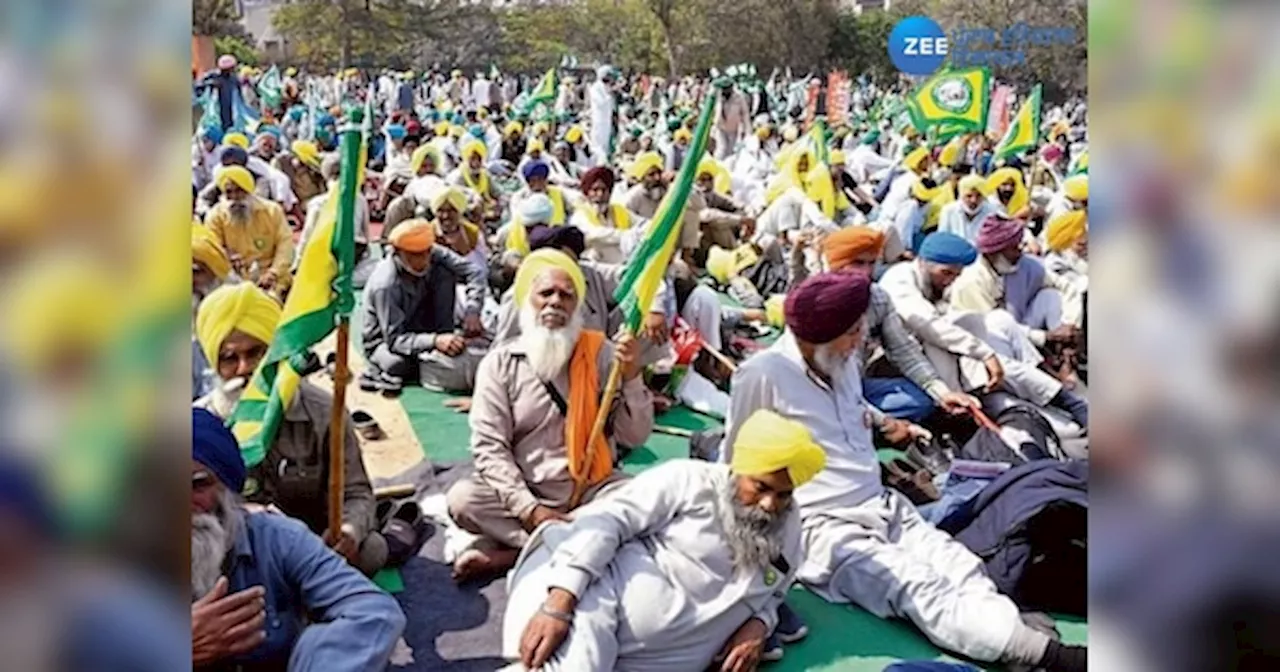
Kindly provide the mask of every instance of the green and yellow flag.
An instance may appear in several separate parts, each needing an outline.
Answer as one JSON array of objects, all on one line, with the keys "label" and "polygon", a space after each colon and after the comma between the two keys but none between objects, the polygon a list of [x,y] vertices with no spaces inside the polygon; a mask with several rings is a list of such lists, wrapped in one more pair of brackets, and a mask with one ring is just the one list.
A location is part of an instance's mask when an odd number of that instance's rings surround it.
[{"label": "green and yellow flag", "polygon": [[1041,115],[1042,86],[1038,83],[1032,90],[1030,95],[1014,117],[1007,131],[994,150],[993,155],[994,160],[1006,159],[1035,148],[1038,140]]},{"label": "green and yellow flag", "polygon": [[328,198],[321,212],[315,232],[303,250],[293,286],[284,306],[279,326],[268,350],[231,416],[229,423],[240,444],[246,465],[252,467],[264,459],[267,448],[273,441],[285,412],[294,400],[301,380],[300,374],[307,351],[332,332],[340,320],[349,316],[354,304],[353,287],[355,201],[358,189],[359,159],[363,146],[360,127],[353,123],[344,128],[341,139],[342,162],[337,197]]},{"label": "green and yellow flag", "polygon": [[537,87],[532,91],[525,102],[524,109],[526,113],[530,113],[539,105],[545,105],[549,107],[553,105],[558,95],[559,81],[555,68],[551,68],[547,71]]},{"label": "green and yellow flag", "polygon": [[990,72],[985,66],[959,70],[945,70],[932,77],[908,96],[907,106],[914,128],[925,134],[931,127],[945,124],[949,132],[981,132],[986,128],[990,93]]},{"label": "green and yellow flag", "polygon": [[1087,174],[1089,162],[1088,151],[1086,150],[1073,159],[1068,169],[1068,178],[1080,174]]},{"label": "green and yellow flag", "polygon": [[815,161],[806,177],[807,185],[807,194],[820,208],[826,217],[834,218],[837,208],[836,188],[831,177],[827,129],[825,119],[818,117],[809,131],[809,141],[813,148]]},{"label": "green and yellow flag", "polygon": [[718,95],[707,94],[705,98],[702,111],[687,154],[677,178],[660,204],[642,243],[629,260],[614,297],[622,312],[626,328],[633,334],[638,331],[663,279],[680,237],[686,203],[691,193],[698,167],[707,145],[712,115]]}]

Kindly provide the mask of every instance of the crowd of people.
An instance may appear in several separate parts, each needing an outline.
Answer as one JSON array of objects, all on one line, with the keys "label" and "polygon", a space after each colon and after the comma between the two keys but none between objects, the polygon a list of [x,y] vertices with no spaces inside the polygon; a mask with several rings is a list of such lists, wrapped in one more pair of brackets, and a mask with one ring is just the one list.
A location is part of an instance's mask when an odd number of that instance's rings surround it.
[{"label": "crowd of people", "polygon": [[[855,605],[883,618],[907,619],[938,647],[977,661],[1068,671],[1085,669],[1085,648],[1067,644],[984,574],[983,559],[924,518],[906,495],[885,484],[876,447],[917,445],[1011,408],[1030,408],[1079,459],[1086,454],[1087,132],[1084,103],[1073,99],[1046,111],[1038,145],[1014,157],[993,158],[999,137],[979,131],[939,141],[884,112],[906,87],[859,81],[837,119],[823,120],[830,90],[807,100],[810,80],[776,73],[766,82],[749,66],[673,81],[613,69],[525,77],[403,72],[282,73],[279,92],[262,88],[263,75],[225,56],[193,85],[203,111],[192,145],[193,403],[192,633],[197,665],[218,669],[289,669],[364,670],[384,667],[407,624],[400,606],[367,578],[403,558],[402,543],[385,532],[351,419],[346,420],[342,525],[331,527],[326,503],[333,393],[304,380],[262,462],[248,469],[225,422],[272,343],[300,256],[340,178],[339,127],[354,116],[366,126],[366,171],[355,213],[364,390],[394,395],[413,385],[463,394],[475,472],[447,491],[448,516],[472,541],[452,558],[455,581],[509,575],[502,649],[518,670],[751,670],[810,629],[784,601],[795,582],[830,602]],[[695,167],[666,278],[635,332],[626,328],[615,293],[684,167]],[[725,420],[723,437],[632,478],[618,462],[655,432],[655,418],[676,403]],[[698,108],[716,98],[705,152],[697,156]],[[621,381],[613,398],[600,398],[616,366]],[[603,437],[591,431],[600,408],[608,409]]]}]

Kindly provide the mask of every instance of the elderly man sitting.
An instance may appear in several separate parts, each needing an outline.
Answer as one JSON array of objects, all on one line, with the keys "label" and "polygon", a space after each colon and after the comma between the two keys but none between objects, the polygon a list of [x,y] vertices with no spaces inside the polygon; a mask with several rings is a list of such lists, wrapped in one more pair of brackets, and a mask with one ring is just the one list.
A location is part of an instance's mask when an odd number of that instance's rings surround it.
[{"label": "elderly man sitting", "polygon": [[547,223],[553,226],[561,226],[567,223],[574,213],[574,205],[563,189],[557,186],[549,186],[550,167],[545,161],[536,160],[525,163],[521,168],[521,174],[527,186],[511,197],[511,209],[518,212],[523,201],[537,194],[544,195],[552,205],[551,215]]},{"label": "elderly man sitting", "polygon": [[583,231],[587,250],[586,258],[604,263],[617,264],[625,262],[628,253],[637,243],[637,233],[643,232],[646,222],[642,217],[629,211],[625,205],[611,201],[616,178],[612,169],[606,166],[596,166],[587,171],[581,178],[580,187],[585,203],[576,209],[570,220],[572,225]]},{"label": "elderly man sitting", "polygon": [[[982,662],[998,661],[1066,671],[1085,670],[1087,652],[1083,647],[1065,646],[1021,621],[1017,605],[1001,593],[984,573],[982,561],[962,545],[926,522],[905,497],[883,487],[872,432],[879,414],[862,397],[859,368],[850,361],[864,334],[863,316],[870,302],[870,279],[862,273],[831,273],[812,277],[788,294],[785,309],[788,330],[771,348],[747,361],[734,376],[722,461],[732,464],[738,437],[752,430],[748,418],[763,408],[804,424],[827,455],[827,466],[813,481],[795,490],[802,520],[805,559],[796,577],[829,602],[855,604],[883,618],[909,619],[936,645]],[[923,431],[913,425],[907,435],[920,436]]]},{"label": "elderly man sitting", "polygon": [[[908,328],[924,345],[925,354],[944,381],[953,388],[985,393],[1003,389],[1042,408],[1053,406],[1065,410],[1078,425],[1076,433],[1088,426],[1088,404],[1084,399],[1064,388],[1063,384],[1038,367],[1044,359],[1030,339],[1030,330],[1016,323],[1007,311],[995,310],[985,313],[955,311],[946,299],[948,287],[977,259],[978,252],[969,242],[949,232],[933,232],[922,242],[919,259],[894,265],[883,274],[879,282]],[[1046,333],[1046,338],[1054,341],[1070,337],[1064,329]]]},{"label": "elderly man sitting", "polygon": [[[480,364],[470,417],[475,475],[454,485],[447,494],[449,513],[461,528],[484,537],[480,546],[462,553],[455,562],[455,578],[462,580],[510,569],[533,529],[546,520],[565,518],[577,505],[591,501],[624,481],[625,475],[615,470],[615,445],[642,446],[653,426],[652,399],[640,376],[638,341],[624,334],[614,347],[600,331],[584,329],[581,308],[587,287],[581,270],[571,258],[556,250],[542,248],[523,261],[515,278],[514,297],[520,308],[521,336],[490,351]],[[598,399],[614,361],[623,368],[619,399]],[[600,403],[611,409],[604,436],[590,436]]]},{"label": "elderly man sitting", "polygon": [[385,669],[407,622],[397,602],[348,565],[296,519],[268,512],[248,513],[237,496],[246,482],[246,469],[235,438],[219,418],[202,409],[193,409],[192,432],[191,606],[192,664],[195,670],[322,670],[338,672]]},{"label": "elderly man sitting", "polygon": [[504,652],[532,670],[703,670],[720,659],[724,670],[752,670],[760,661],[766,637],[777,623],[777,612],[803,559],[799,514],[791,495],[824,468],[825,457],[804,426],[762,409],[745,422],[730,466],[681,460],[650,469],[608,498],[582,508],[568,524],[548,524],[537,530],[511,580],[511,595],[504,621]]},{"label": "elderly man sitting", "polygon": [[233,266],[240,276],[252,281],[268,291],[285,292],[291,283],[292,277],[290,271],[294,252],[293,235],[280,205],[255,195],[255,180],[246,168],[226,165],[215,174],[215,183],[222,192],[222,199],[206,216],[205,224],[213,235],[216,243],[226,251]]},{"label": "elderly man sitting", "polygon": [[984,193],[985,181],[982,177],[975,175],[968,175],[960,179],[958,187],[958,199],[943,206],[940,213],[937,231],[950,233],[971,242],[976,240],[978,230],[987,217],[998,212],[997,207],[986,198]]},{"label": "elderly man sitting", "polygon": [[[368,365],[359,383],[364,390],[400,391],[406,380],[417,380],[425,386],[446,390],[469,391],[474,385],[480,355],[468,341],[483,337],[480,315],[485,289],[485,270],[437,242],[437,228],[431,223],[417,218],[400,223],[389,235],[394,254],[378,262],[364,289],[363,346]],[[461,282],[466,284],[464,315],[459,331],[455,314],[457,287]]]},{"label": "elderly man sitting", "polygon": [[[328,534],[327,483],[325,467],[329,462],[329,426],[333,400],[330,393],[302,380],[263,461],[252,469],[249,492],[244,494],[255,502],[274,504],[284,512],[305,522],[314,532]],[[225,418],[230,417],[242,391],[267,352],[281,315],[280,305],[256,287],[245,283],[223,286],[207,296],[199,307],[195,330],[207,361],[211,362],[219,380],[213,391],[195,404]],[[388,551],[386,540],[375,530],[374,497],[351,422],[344,418],[344,497],[341,538],[325,540],[357,568],[370,576],[386,563]]]},{"label": "elderly man sitting", "polygon": [[980,227],[975,244],[981,257],[962,272],[951,288],[951,303],[956,309],[984,313],[1000,308],[1006,309],[1020,323],[1032,329],[1032,340],[1039,345],[1044,345],[1046,331],[1079,324],[1083,314],[1080,292],[1082,288],[1047,270],[1039,260],[1023,254],[1022,247],[1026,231],[1024,220],[1012,219],[997,214],[988,217]]}]

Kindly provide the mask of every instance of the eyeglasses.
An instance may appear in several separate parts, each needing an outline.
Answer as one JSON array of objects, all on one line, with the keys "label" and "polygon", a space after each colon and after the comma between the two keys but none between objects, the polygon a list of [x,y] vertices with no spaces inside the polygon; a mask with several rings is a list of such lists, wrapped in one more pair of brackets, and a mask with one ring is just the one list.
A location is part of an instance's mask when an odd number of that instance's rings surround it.
[{"label": "eyeglasses", "polygon": [[203,490],[213,486],[216,482],[212,475],[207,472],[198,472],[193,474],[192,479],[192,490],[195,491]]}]

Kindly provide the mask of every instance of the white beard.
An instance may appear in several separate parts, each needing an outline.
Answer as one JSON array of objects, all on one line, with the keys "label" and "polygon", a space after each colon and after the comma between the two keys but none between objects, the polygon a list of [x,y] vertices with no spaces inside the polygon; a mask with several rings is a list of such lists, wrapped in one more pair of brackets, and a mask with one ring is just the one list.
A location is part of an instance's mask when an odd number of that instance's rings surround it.
[{"label": "white beard", "polygon": [[191,583],[193,600],[203,597],[209,593],[222,575],[222,563],[234,544],[235,537],[243,523],[243,515],[235,496],[225,488],[219,496],[217,513],[192,513],[191,551]]},{"label": "white beard", "polygon": [[526,304],[519,313],[519,320],[521,331],[520,339],[525,348],[527,360],[537,376],[544,381],[554,381],[565,368],[571,357],[583,327],[580,311],[575,311],[570,317],[568,324],[558,330],[542,326],[532,305]]},{"label": "white beard", "polygon": [[1017,264],[1009,261],[1003,255],[996,258],[993,264],[993,268],[997,273],[998,275],[1005,276],[1014,274],[1017,270]]},{"label": "white beard", "polygon": [[[216,415],[224,419],[230,417],[244,390],[247,386],[249,379],[242,377],[238,377],[222,382],[215,387],[210,397],[211,406],[210,410]],[[215,361],[211,366],[217,366]]]},{"label": "white beard", "polygon": [[780,532],[785,519],[785,511],[776,515],[771,515],[761,509],[741,504],[737,499],[735,478],[730,478],[721,493],[719,510],[721,522],[736,570],[748,572],[766,570],[772,560],[781,554]]},{"label": "white beard", "polygon": [[830,344],[816,345],[814,357],[817,368],[824,374],[833,380],[841,378],[848,364],[848,357],[842,357],[838,355]]}]

